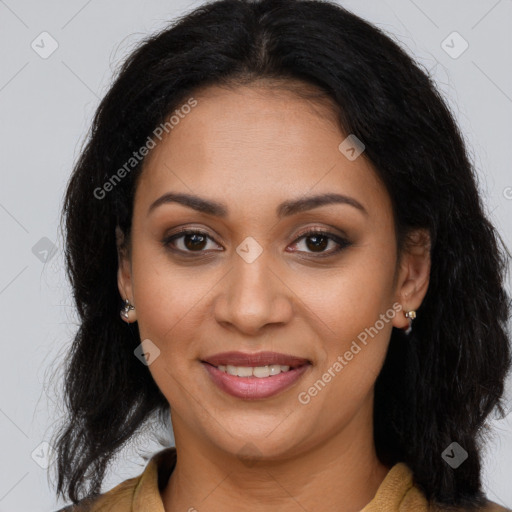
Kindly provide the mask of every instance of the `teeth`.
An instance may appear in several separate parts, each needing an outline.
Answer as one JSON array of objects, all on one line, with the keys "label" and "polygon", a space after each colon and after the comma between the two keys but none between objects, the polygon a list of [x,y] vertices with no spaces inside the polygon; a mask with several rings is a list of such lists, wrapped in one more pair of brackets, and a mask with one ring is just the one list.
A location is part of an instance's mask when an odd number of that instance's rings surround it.
[{"label": "teeth", "polygon": [[217,368],[222,371],[231,375],[242,377],[249,377],[254,376],[259,378],[263,378],[271,376],[276,375],[282,372],[286,372],[290,370],[290,366],[284,365],[271,365],[255,367],[247,367],[227,365],[219,365]]}]

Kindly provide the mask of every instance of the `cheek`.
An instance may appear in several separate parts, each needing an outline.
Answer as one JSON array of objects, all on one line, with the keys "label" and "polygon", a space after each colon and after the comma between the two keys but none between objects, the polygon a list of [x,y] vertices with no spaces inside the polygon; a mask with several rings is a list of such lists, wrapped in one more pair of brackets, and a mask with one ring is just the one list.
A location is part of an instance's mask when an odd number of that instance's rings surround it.
[{"label": "cheek", "polygon": [[[322,347],[318,370],[321,379],[330,390],[320,393],[322,397],[317,400],[317,406],[324,401],[357,404],[369,392],[377,377],[385,358],[392,329],[392,320],[396,313],[392,306],[393,290],[394,254],[393,247],[385,243],[379,249],[373,244],[354,251],[353,256],[345,260],[343,266],[320,280],[312,281],[302,288],[304,302],[313,313],[317,333],[321,332]],[[343,408],[339,408],[339,414],[343,414]]]},{"label": "cheek", "polygon": [[149,338],[163,351],[167,350],[172,340],[174,355],[179,349],[179,340],[191,338],[184,333],[188,330],[193,331],[195,327],[190,322],[201,300],[212,286],[194,277],[193,268],[183,269],[172,266],[169,259],[163,250],[157,249],[150,243],[140,242],[132,256],[132,263],[134,294],[137,312],[137,318],[141,339]]},{"label": "cheek", "polygon": [[[341,349],[349,341],[353,339],[366,328],[374,325],[381,315],[391,308],[394,294],[393,282],[395,259],[393,248],[372,243],[351,252],[339,267],[321,276],[311,275],[311,279],[300,278],[301,283],[301,299],[315,314],[317,323],[326,326],[324,332],[331,341],[329,345],[335,345],[337,349]],[[385,330],[391,331],[391,320]]]},{"label": "cheek", "polygon": [[199,333],[201,322],[197,317],[200,311],[200,300],[211,287],[202,282],[201,287],[191,275],[186,276],[178,271],[172,272],[169,263],[147,265],[148,260],[141,254],[141,258],[133,257],[134,292],[137,312],[137,321],[141,340],[149,339],[158,347],[159,353],[148,368],[155,382],[170,404],[178,410],[188,410],[191,390],[189,379],[190,365],[195,363],[193,359],[201,337]]}]

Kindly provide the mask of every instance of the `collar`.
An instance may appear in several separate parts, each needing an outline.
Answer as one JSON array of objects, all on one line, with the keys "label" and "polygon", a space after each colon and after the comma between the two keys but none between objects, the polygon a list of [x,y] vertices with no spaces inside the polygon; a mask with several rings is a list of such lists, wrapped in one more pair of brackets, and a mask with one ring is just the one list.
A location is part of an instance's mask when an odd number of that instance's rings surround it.
[{"label": "collar", "polygon": [[177,455],[175,447],[170,447],[156,453],[149,461],[144,471],[140,476],[134,490],[132,509],[134,511],[165,512],[160,493],[164,488],[176,464]]},{"label": "collar", "polygon": [[[409,511],[420,512],[429,510],[427,501],[419,489],[414,486],[412,470],[404,463],[397,463],[389,471],[379,487],[373,499],[363,508],[360,512],[405,512]],[[156,453],[149,461],[144,471],[138,479],[133,495],[132,510],[137,511],[141,510],[153,512],[165,512],[161,498],[161,492],[165,486],[175,466],[177,456],[175,446]]]},{"label": "collar", "polygon": [[[107,510],[111,512],[166,512],[160,495],[176,465],[177,455],[175,447],[170,447],[156,453],[151,457],[142,474],[138,476],[123,482],[100,497],[96,507],[86,509],[95,512]],[[390,469],[378,489],[374,497],[360,512],[433,512],[441,510],[433,505],[429,505],[422,491],[414,485],[412,470],[403,462],[399,462]],[[488,512],[512,512],[511,510],[488,501],[487,506],[480,510]]]}]

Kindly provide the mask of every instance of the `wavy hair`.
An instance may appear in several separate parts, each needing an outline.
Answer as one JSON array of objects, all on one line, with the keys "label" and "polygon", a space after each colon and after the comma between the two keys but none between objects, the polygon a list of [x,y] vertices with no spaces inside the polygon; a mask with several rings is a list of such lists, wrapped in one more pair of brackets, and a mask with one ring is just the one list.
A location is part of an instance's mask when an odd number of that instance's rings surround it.
[{"label": "wavy hair", "polygon": [[[115,232],[118,225],[129,243],[134,194],[143,159],[100,199],[98,191],[122,167],[176,108],[200,89],[213,85],[232,87],[261,80],[292,88],[298,95],[297,81],[331,99],[344,134],[353,133],[366,145],[365,153],[391,196],[397,236],[401,250],[411,229],[425,228],[431,236],[431,271],[429,287],[409,337],[394,327],[385,363],[375,383],[374,432],[377,455],[387,466],[402,461],[412,469],[415,482],[430,501],[446,507],[461,506],[474,510],[486,501],[481,488],[481,450],[488,415],[495,409],[504,414],[502,398],[511,356],[507,326],[511,304],[503,284],[510,254],[487,217],[478,190],[475,171],[456,121],[428,73],[382,31],[330,0],[221,0],[203,4],[139,43],[117,72],[116,78],[97,109],[88,137],[71,175],[65,195],[61,221],[65,234],[66,269],[81,322],[65,363],[65,401],[68,412],[56,436],[57,493],[75,502],[99,493],[109,461],[155,414],[163,424],[170,407],[148,370],[132,353],[141,342],[136,323],[128,326],[118,317],[122,303],[117,284],[118,263]],[[467,460],[454,471],[440,455],[455,440],[470,454]]]}]

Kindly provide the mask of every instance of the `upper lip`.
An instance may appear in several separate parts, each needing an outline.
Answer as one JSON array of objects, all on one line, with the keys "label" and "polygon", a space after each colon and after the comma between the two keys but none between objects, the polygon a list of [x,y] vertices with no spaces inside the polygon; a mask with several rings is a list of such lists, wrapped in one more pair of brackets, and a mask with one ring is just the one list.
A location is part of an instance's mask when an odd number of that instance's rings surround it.
[{"label": "upper lip", "polygon": [[250,366],[254,367],[258,366],[275,365],[286,365],[292,367],[298,367],[311,362],[307,359],[291,355],[273,352],[246,353],[234,351],[228,352],[218,353],[201,360],[215,366],[223,365],[242,366]]}]

